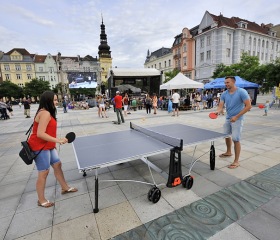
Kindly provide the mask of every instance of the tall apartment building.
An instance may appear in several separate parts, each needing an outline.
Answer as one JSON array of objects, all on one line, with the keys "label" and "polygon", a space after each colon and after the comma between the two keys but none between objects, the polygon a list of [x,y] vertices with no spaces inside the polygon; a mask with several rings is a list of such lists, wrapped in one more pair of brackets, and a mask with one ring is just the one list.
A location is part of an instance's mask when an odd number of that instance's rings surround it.
[{"label": "tall apartment building", "polygon": [[0,59],[0,67],[1,71],[2,81],[10,81],[19,86],[22,87],[28,82],[32,80],[31,79],[35,78],[34,54],[30,54],[26,49],[20,48],[15,48],[4,54],[3,53],[1,58]]},{"label": "tall apartment building", "polygon": [[198,26],[195,27],[189,30],[188,28],[184,28],[180,34],[176,36],[172,46],[173,58],[173,68],[176,68],[186,76],[192,79],[196,78],[195,77],[195,41],[194,37],[197,33],[198,29]]},{"label": "tall apartment building", "polygon": [[37,55],[37,53],[34,57],[35,75],[36,78],[44,81],[48,81],[51,88],[52,89],[56,87],[56,86],[59,82],[58,73],[58,69],[56,61],[54,57],[49,53],[46,55]]},{"label": "tall apartment building", "polygon": [[230,65],[239,62],[243,53],[245,52],[252,56],[257,56],[262,64],[268,63],[280,56],[280,38],[277,36],[272,24],[264,24],[258,25],[257,23],[235,17],[227,18],[221,14],[217,16],[206,11],[198,28],[198,33],[195,37],[196,43],[196,80],[208,82],[212,75],[217,65],[218,64],[222,63],[226,65]]},{"label": "tall apartment building", "polygon": [[159,70],[162,71],[162,82],[166,81],[165,80],[165,72],[168,72],[173,70],[173,57],[171,48],[167,48],[163,47],[151,53],[150,52],[148,49],[146,59],[144,65],[145,68],[154,68]]}]

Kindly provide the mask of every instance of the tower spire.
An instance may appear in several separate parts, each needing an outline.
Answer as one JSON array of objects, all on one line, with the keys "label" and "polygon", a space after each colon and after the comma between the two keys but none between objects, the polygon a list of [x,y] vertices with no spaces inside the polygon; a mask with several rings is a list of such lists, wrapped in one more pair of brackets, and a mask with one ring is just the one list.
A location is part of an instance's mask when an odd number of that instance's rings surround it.
[{"label": "tower spire", "polygon": [[100,25],[101,29],[100,40],[100,44],[98,48],[100,50],[98,51],[99,57],[106,58],[111,58],[111,54],[110,47],[107,42],[107,36],[105,30],[105,26],[103,22],[103,16],[101,13],[102,20],[102,24]]}]

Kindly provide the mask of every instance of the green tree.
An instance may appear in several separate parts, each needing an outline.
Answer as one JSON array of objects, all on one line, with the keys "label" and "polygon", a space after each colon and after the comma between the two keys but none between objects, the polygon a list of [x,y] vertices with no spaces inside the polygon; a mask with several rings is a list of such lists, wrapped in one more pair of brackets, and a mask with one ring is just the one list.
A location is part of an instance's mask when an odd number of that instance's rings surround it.
[{"label": "green tree", "polygon": [[164,83],[165,83],[169,81],[177,75],[180,71],[179,70],[175,68],[176,69],[174,69],[171,71],[163,73],[165,74],[165,79]]},{"label": "green tree", "polygon": [[5,81],[0,84],[0,96],[5,97],[9,97],[7,98],[11,99],[11,97],[18,99],[23,97],[23,89],[17,85],[9,81]]},{"label": "green tree", "polygon": [[37,78],[33,79],[29,82],[25,84],[24,91],[25,96],[26,96],[34,97],[36,102],[38,97],[45,91],[50,90],[50,86],[48,81],[39,80]]}]

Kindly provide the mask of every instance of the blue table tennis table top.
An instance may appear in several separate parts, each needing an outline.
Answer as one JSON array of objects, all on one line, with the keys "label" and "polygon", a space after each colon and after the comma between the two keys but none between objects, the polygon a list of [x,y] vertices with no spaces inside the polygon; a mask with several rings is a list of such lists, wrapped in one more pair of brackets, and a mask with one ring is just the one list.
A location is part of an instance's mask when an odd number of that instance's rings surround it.
[{"label": "blue table tennis table top", "polygon": [[[75,141],[72,143],[74,150],[79,170],[86,170],[111,166],[120,163],[138,159],[142,157],[146,157],[169,151],[174,148],[174,147],[132,129],[128,130],[81,137],[77,137]],[[189,146],[226,137],[226,135],[222,133],[181,124],[171,124],[167,125],[146,128],[158,133],[176,138],[183,139],[183,146]]]}]

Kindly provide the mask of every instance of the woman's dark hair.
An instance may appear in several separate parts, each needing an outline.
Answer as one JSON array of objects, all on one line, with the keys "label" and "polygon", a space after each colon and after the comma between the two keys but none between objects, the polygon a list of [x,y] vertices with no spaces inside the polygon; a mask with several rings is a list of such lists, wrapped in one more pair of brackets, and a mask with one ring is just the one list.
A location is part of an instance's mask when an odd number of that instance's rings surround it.
[{"label": "woman's dark hair", "polygon": [[54,100],[54,96],[55,94],[51,91],[45,91],[41,96],[40,98],[39,107],[36,114],[42,109],[43,109],[47,110],[54,119],[56,119],[56,108],[53,101]]}]

